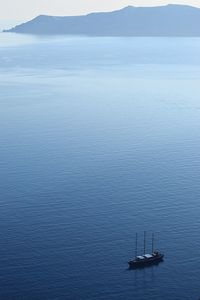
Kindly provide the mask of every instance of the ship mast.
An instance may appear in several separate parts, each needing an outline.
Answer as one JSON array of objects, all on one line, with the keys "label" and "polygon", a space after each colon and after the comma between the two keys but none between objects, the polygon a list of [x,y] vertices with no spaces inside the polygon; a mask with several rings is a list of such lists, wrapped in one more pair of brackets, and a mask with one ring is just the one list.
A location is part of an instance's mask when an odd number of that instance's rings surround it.
[{"label": "ship mast", "polygon": [[136,232],[136,236],[135,239],[136,237],[135,244],[135,257],[137,257],[137,239],[138,241],[137,237],[137,233]]},{"label": "ship mast", "polygon": [[152,253],[154,253],[154,233],[152,233]]},{"label": "ship mast", "polygon": [[146,231],[144,231],[144,255],[146,252]]}]

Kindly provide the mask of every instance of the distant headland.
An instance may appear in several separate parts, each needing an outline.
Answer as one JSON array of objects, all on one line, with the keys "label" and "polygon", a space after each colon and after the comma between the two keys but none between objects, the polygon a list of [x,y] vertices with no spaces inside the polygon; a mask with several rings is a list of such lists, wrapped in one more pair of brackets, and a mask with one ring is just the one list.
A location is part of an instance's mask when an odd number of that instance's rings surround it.
[{"label": "distant headland", "polygon": [[81,16],[74,16],[58,17],[41,15],[28,22],[22,24],[8,30],[4,30],[4,32],[10,32],[41,35],[76,35],[99,36],[200,36],[200,9],[194,7],[182,5],[166,5],[168,6],[148,7],[137,7],[129,6],[117,11],[102,13],[93,13]]}]

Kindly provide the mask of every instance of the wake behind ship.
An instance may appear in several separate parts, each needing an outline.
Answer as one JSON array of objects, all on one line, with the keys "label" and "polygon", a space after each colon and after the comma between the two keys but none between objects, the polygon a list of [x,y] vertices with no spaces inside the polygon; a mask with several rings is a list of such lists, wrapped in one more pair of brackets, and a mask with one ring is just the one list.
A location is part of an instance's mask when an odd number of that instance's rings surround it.
[{"label": "wake behind ship", "polygon": [[152,234],[152,253],[150,254],[146,253],[146,232],[144,232],[144,254],[142,255],[137,255],[137,233],[136,236],[136,243],[135,258],[128,261],[129,267],[132,268],[140,268],[152,265],[159,264],[162,260],[163,262],[164,254],[156,250],[154,250],[154,234]]}]

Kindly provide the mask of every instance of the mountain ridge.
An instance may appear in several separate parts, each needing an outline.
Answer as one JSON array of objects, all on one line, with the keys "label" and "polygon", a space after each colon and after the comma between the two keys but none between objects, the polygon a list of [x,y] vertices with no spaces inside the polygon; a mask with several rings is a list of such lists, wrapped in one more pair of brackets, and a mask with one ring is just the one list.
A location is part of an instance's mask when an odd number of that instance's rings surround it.
[{"label": "mountain ridge", "polygon": [[127,6],[121,9],[109,12],[104,12],[90,13],[85,15],[73,16],[58,16],[40,15],[29,21],[4,31],[5,32],[25,33],[29,34],[48,35],[60,34],[75,35],[104,36],[200,36],[200,9],[187,5],[181,5],[169,4],[164,6],[144,7]]}]

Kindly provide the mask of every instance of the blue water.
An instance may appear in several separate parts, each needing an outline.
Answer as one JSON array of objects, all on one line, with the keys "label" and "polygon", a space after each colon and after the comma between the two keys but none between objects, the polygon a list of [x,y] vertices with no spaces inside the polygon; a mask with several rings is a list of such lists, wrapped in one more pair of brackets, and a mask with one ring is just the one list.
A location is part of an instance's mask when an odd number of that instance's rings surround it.
[{"label": "blue water", "polygon": [[[95,300],[180,300],[198,299],[200,295],[200,98],[200,38],[133,38],[35,37],[10,34],[0,34],[0,173],[0,299],[13,300]],[[151,231],[155,231],[157,247],[166,253],[165,262],[155,267],[134,271],[127,270],[127,260],[134,255],[134,237],[136,232],[142,234],[144,230],[148,231],[149,252]],[[138,245],[142,252],[142,236]]]}]

